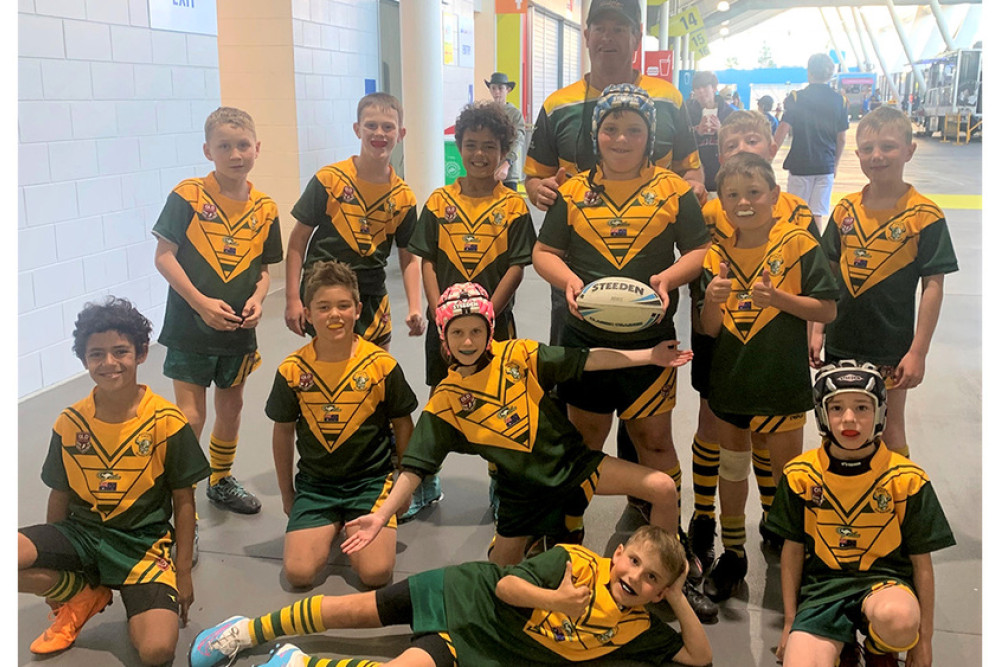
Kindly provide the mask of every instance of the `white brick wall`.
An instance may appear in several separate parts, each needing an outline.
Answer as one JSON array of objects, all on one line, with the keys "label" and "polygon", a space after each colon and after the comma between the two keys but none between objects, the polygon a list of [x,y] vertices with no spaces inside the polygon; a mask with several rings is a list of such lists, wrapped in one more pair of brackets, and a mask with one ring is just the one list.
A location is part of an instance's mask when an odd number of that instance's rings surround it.
[{"label": "white brick wall", "polygon": [[152,265],[155,243],[149,232],[171,188],[182,178],[205,174],[212,168],[201,153],[203,117],[219,105],[218,55],[215,37],[150,30],[145,0],[24,0],[19,2],[18,232],[19,396],[23,396],[82,372],[81,363],[72,355],[70,338],[75,318],[83,304],[111,293],[132,299],[159,331],[167,287]]}]

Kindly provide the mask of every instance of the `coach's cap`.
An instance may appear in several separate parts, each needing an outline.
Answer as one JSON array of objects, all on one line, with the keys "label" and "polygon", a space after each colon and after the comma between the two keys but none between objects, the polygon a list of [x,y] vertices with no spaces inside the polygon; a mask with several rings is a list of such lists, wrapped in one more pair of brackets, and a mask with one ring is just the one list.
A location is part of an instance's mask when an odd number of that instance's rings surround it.
[{"label": "coach's cap", "polygon": [[638,30],[642,22],[640,6],[638,0],[592,0],[586,22],[588,26],[595,20],[603,15],[611,13],[616,14],[630,23],[634,29]]}]

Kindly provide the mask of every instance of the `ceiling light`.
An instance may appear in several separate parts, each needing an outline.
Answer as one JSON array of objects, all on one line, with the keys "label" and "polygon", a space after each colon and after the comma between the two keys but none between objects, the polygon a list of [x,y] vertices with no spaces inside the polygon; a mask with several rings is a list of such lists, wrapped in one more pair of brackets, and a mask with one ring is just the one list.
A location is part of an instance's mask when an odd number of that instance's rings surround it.
[{"label": "ceiling light", "polygon": [[728,37],[729,33],[730,32],[728,27],[724,26],[720,28],[719,34],[723,37]]},{"label": "ceiling light", "polygon": [[717,10],[721,12],[727,12],[730,8],[730,3],[725,0],[721,0],[717,5]]}]

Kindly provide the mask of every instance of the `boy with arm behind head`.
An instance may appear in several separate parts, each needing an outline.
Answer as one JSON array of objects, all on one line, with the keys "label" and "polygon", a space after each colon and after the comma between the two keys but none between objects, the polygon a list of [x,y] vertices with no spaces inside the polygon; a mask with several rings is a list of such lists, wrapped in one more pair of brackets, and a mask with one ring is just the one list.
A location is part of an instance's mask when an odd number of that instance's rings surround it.
[{"label": "boy with arm behind head", "polygon": [[230,474],[236,451],[243,400],[244,380],[260,363],[255,332],[270,283],[267,266],[282,260],[282,245],[276,203],[246,180],[260,151],[252,118],[245,111],[222,106],[206,118],[204,154],[216,167],[207,177],[184,180],[172,191],[151,233],[158,238],[155,265],[170,285],[160,342],[168,349],[162,373],[173,380],[176,401],[199,438],[206,421],[206,389],[215,383],[214,401],[216,416],[211,433],[210,456],[212,471],[208,489],[209,498],[229,510],[247,514],[260,512],[260,501]]}]

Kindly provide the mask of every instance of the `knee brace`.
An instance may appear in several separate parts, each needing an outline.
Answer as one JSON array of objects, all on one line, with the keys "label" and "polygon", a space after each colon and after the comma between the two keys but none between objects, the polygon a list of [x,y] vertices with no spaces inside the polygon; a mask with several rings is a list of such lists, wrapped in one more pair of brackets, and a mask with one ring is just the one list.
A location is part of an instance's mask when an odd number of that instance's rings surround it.
[{"label": "knee brace", "polygon": [[735,451],[722,448],[719,453],[719,475],[721,479],[731,482],[740,482],[746,480],[749,476],[751,469],[751,464],[752,456],[751,451]]}]

